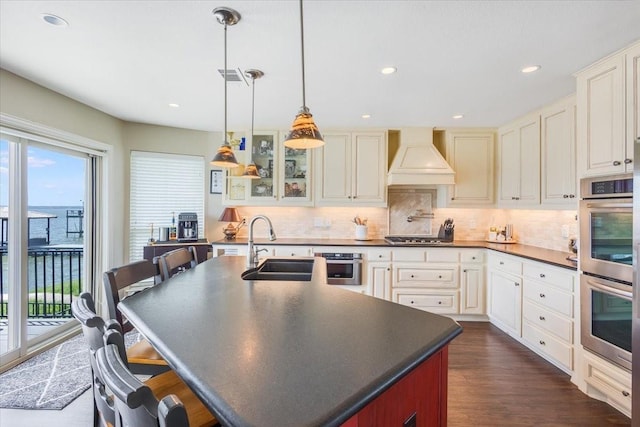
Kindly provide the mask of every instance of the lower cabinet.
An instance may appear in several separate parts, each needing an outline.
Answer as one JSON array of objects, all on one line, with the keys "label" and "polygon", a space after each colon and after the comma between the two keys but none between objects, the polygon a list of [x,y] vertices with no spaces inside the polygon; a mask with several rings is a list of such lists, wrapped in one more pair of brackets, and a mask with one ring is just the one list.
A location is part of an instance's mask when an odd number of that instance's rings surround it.
[{"label": "lower cabinet", "polygon": [[592,397],[605,402],[617,409],[624,414],[631,418],[632,400],[632,374],[588,352],[584,353],[584,378],[587,385],[587,394]]},{"label": "lower cabinet", "polygon": [[517,338],[521,337],[521,300],[522,278],[497,270],[491,270],[489,276],[489,296],[488,315],[492,323],[493,323],[508,334]]},{"label": "lower cabinet", "polygon": [[371,289],[372,296],[386,300],[391,300],[391,262],[367,262],[367,279]]},{"label": "lower cabinet", "polygon": [[574,316],[575,308],[574,289],[576,281],[575,272],[543,263],[507,255],[490,253],[488,278],[489,300],[488,314],[491,322],[507,333],[562,370],[570,374],[574,369]]},{"label": "lower cabinet", "polygon": [[480,315],[485,314],[485,290],[484,281],[485,270],[483,264],[462,264],[460,268],[460,314],[475,314]]},{"label": "lower cabinet", "polygon": [[376,426],[447,426],[448,347],[444,347],[411,371],[374,400],[345,422],[341,427]]}]

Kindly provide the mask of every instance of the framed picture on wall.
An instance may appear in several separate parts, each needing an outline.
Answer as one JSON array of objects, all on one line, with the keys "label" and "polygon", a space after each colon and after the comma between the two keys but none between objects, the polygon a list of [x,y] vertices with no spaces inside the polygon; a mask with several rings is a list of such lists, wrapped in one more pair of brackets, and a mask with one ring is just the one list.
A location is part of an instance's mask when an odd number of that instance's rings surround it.
[{"label": "framed picture on wall", "polygon": [[210,194],[222,194],[223,178],[223,170],[211,170],[210,181]]}]

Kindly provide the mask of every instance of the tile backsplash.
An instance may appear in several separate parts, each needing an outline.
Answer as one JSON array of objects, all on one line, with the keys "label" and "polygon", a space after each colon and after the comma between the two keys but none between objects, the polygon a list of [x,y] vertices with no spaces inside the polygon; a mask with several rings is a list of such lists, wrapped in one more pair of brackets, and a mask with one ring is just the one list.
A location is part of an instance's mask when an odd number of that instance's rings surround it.
[{"label": "tile backsplash", "polygon": [[[433,208],[432,228],[436,234],[438,226],[447,218],[453,218],[455,222],[455,240],[486,240],[489,229],[492,225],[502,228],[509,223],[513,225],[515,239],[520,243],[555,250],[568,251],[568,239],[577,235],[578,226],[576,218],[577,211],[572,210],[468,209]],[[408,214],[395,203],[391,203],[389,208],[335,207],[238,207],[239,214],[248,220],[255,215],[262,214],[270,218],[279,237],[286,238],[316,238],[355,239],[355,225],[352,221],[356,215],[368,219],[368,238],[379,239],[389,234],[403,234],[399,232],[390,233],[390,220],[395,224],[394,217],[398,220],[398,224],[405,222]],[[223,239],[222,229],[227,223],[216,223],[213,229],[208,226],[208,237],[211,241]],[[255,223],[254,232],[257,237],[262,238],[268,236],[263,220]],[[427,224],[422,220],[414,220],[409,226],[417,227],[418,232],[405,234],[426,234],[421,231]],[[239,237],[247,237],[248,231],[247,227],[243,227],[238,234]],[[410,210],[423,205],[422,200],[418,205],[412,206]]]}]

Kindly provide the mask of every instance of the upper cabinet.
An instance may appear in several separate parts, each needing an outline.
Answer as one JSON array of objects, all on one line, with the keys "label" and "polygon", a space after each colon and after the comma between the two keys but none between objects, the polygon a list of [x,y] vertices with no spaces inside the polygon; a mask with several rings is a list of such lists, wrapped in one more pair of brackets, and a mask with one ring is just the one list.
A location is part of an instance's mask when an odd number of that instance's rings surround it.
[{"label": "upper cabinet", "polygon": [[498,203],[503,206],[516,207],[535,205],[540,203],[540,114],[531,114],[513,123],[499,128],[498,172],[499,180],[499,192]]},{"label": "upper cabinet", "polygon": [[232,169],[228,171],[223,196],[223,205],[266,205],[283,204],[303,206],[312,206],[310,168],[311,150],[296,150],[284,147],[283,142],[284,134],[276,131],[264,132],[255,132],[252,141],[247,141],[245,150],[236,150],[235,154],[239,162],[246,165],[254,161],[261,179],[249,179],[241,176],[244,168]]},{"label": "upper cabinet", "polygon": [[542,204],[551,205],[562,205],[573,209],[577,207],[576,167],[575,112],[575,96],[571,96],[543,109],[540,114],[541,128],[541,190]]},{"label": "upper cabinet", "polygon": [[387,140],[385,131],[361,132],[324,132],[325,145],[316,150],[315,167],[315,206],[347,206],[351,205],[366,206],[387,206],[386,195]]},{"label": "upper cabinet", "polygon": [[579,177],[629,172],[633,170],[633,143],[638,134],[638,62],[640,43],[636,43],[626,49],[602,60],[577,74],[577,137],[580,142],[578,152]]},{"label": "upper cabinet", "polygon": [[446,130],[446,160],[455,172],[455,185],[448,187],[447,205],[452,207],[463,206],[490,205],[494,203],[494,132],[483,130]]}]

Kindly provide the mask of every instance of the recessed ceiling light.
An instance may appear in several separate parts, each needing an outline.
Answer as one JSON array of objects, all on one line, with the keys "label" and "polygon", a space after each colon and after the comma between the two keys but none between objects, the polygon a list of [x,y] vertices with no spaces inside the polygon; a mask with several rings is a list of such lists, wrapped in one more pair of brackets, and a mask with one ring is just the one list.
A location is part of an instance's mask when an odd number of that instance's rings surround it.
[{"label": "recessed ceiling light", "polygon": [[372,116],[369,114],[363,114],[361,117],[364,119],[368,119]]},{"label": "recessed ceiling light", "polygon": [[463,115],[461,114],[456,114],[458,115],[453,115],[452,118],[455,119],[459,119],[463,118]]},{"label": "recessed ceiling light", "polygon": [[537,71],[542,67],[538,65],[533,65],[531,66],[527,66],[523,68],[522,68],[521,72],[524,73],[531,73]]},{"label": "recessed ceiling light", "polygon": [[385,67],[381,69],[381,73],[384,74],[392,74],[396,72],[397,70],[397,68],[395,67]]},{"label": "recessed ceiling light", "polygon": [[175,103],[169,103],[168,106],[174,108],[179,108],[180,106],[179,104]]},{"label": "recessed ceiling light", "polygon": [[42,15],[42,19],[49,24],[56,26],[65,27],[69,25],[68,22],[64,19],[58,16],[48,13],[43,13]]}]

